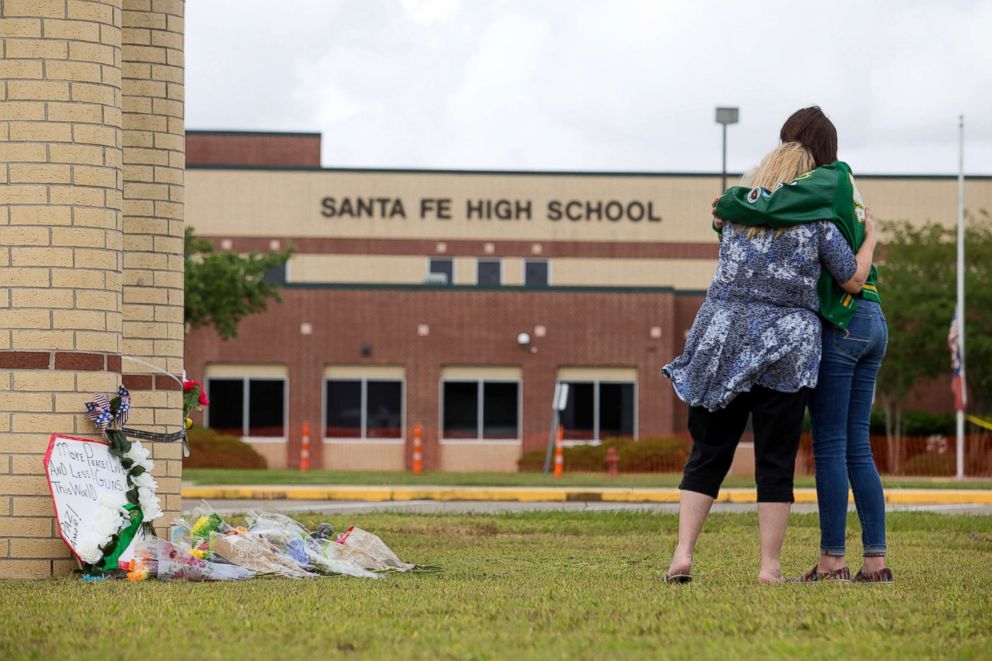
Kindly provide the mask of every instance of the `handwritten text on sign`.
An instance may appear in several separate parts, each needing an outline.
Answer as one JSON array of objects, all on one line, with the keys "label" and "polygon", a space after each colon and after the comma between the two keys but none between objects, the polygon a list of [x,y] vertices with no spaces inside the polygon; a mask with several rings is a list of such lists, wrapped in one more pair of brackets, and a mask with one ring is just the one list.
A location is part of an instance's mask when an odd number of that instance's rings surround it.
[{"label": "handwritten text on sign", "polygon": [[44,461],[61,533],[65,541],[74,551],[80,532],[100,506],[101,495],[123,494],[127,489],[126,474],[119,460],[111,456],[107,443],[80,438],[52,435]]}]

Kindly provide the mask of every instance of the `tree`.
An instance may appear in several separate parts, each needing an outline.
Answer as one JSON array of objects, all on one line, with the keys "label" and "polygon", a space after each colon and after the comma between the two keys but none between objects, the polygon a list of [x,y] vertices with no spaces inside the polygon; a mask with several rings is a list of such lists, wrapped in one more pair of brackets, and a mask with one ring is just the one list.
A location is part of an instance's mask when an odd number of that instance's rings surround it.
[{"label": "tree", "polygon": [[[887,434],[890,438],[902,435],[902,400],[917,381],[949,373],[950,363],[947,336],[956,303],[956,229],[931,223],[916,228],[903,221],[880,223],[884,257],[879,266],[879,285],[889,329],[889,345],[878,378],[878,392],[886,417]],[[983,210],[977,219],[969,218],[966,224],[966,370],[971,398],[971,411],[992,412],[992,218]]]},{"label": "tree", "polygon": [[244,255],[230,252],[215,252],[209,242],[197,238],[191,228],[187,226],[185,236],[185,303],[184,320],[192,328],[212,326],[225,341],[237,336],[237,324],[246,316],[266,310],[269,300],[281,301],[279,283],[266,279],[266,275],[274,269],[284,266],[292,253],[292,249],[282,252],[272,251],[262,254],[252,252]]}]

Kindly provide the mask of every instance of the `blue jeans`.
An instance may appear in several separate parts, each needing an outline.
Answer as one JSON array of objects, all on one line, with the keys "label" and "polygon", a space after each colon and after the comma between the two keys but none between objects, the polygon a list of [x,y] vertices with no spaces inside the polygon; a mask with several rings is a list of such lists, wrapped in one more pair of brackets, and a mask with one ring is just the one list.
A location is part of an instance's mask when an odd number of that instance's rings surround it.
[{"label": "blue jeans", "polygon": [[821,533],[821,555],[844,556],[849,480],[862,528],[864,556],[884,556],[886,551],[884,497],[880,478],[871,453],[869,422],[876,378],[887,344],[888,332],[885,318],[879,304],[859,299],[857,309],[847,329],[838,329],[829,324],[823,324],[823,351],[817,386],[810,401],[817,492]]}]

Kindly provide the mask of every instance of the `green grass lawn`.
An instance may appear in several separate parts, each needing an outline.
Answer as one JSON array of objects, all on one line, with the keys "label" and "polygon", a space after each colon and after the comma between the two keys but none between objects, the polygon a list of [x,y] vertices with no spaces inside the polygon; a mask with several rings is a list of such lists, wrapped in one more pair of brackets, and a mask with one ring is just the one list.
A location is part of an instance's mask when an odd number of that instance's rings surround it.
[{"label": "green grass lawn", "polygon": [[[302,581],[259,579],[240,584],[82,583],[79,579],[0,583],[0,658],[200,659],[225,658],[319,658],[338,654],[371,658],[472,659],[483,658],[755,658],[854,659],[988,658],[992,645],[992,571],[992,517],[946,516],[924,513],[896,513],[889,515],[890,562],[896,573],[896,585],[825,584],[765,586],[755,583],[757,547],[755,514],[717,514],[708,521],[697,552],[694,584],[670,587],[661,581],[675,540],[676,516],[641,512],[595,513],[546,512],[491,515],[421,515],[384,513],[330,517],[337,528],[353,523],[379,534],[406,561],[444,566],[441,574],[394,575],[379,581],[339,578]],[[795,515],[788,535],[783,565],[794,575],[812,566],[818,537],[816,515]],[[852,518],[851,551],[859,551],[857,529]],[[303,521],[312,527],[319,519],[309,515]]]},{"label": "green grass lawn", "polygon": [[[183,474],[184,481],[202,485],[252,485],[256,484],[303,485],[397,485],[508,486],[561,486],[676,487],[682,475],[653,473],[623,474],[612,478],[604,473],[568,473],[560,479],[540,473],[472,473],[426,472],[417,477],[410,472],[314,471],[303,473],[295,470],[273,469],[184,469]],[[910,478],[885,476],[882,480],[886,487],[992,488],[992,480],[966,480],[959,482],[945,478]],[[754,479],[750,476],[728,477],[724,487],[755,487]],[[801,476],[796,478],[796,487],[814,487],[812,476]]]}]

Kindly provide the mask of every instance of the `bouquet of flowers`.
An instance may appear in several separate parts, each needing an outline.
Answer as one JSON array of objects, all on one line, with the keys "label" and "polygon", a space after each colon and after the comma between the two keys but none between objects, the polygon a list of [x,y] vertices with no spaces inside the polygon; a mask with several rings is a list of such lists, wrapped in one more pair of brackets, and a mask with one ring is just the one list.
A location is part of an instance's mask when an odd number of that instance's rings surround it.
[{"label": "bouquet of flowers", "polygon": [[183,399],[183,412],[186,429],[190,429],[193,423],[190,414],[195,411],[199,411],[210,404],[206,392],[198,381],[184,379],[182,383],[184,392]]}]

